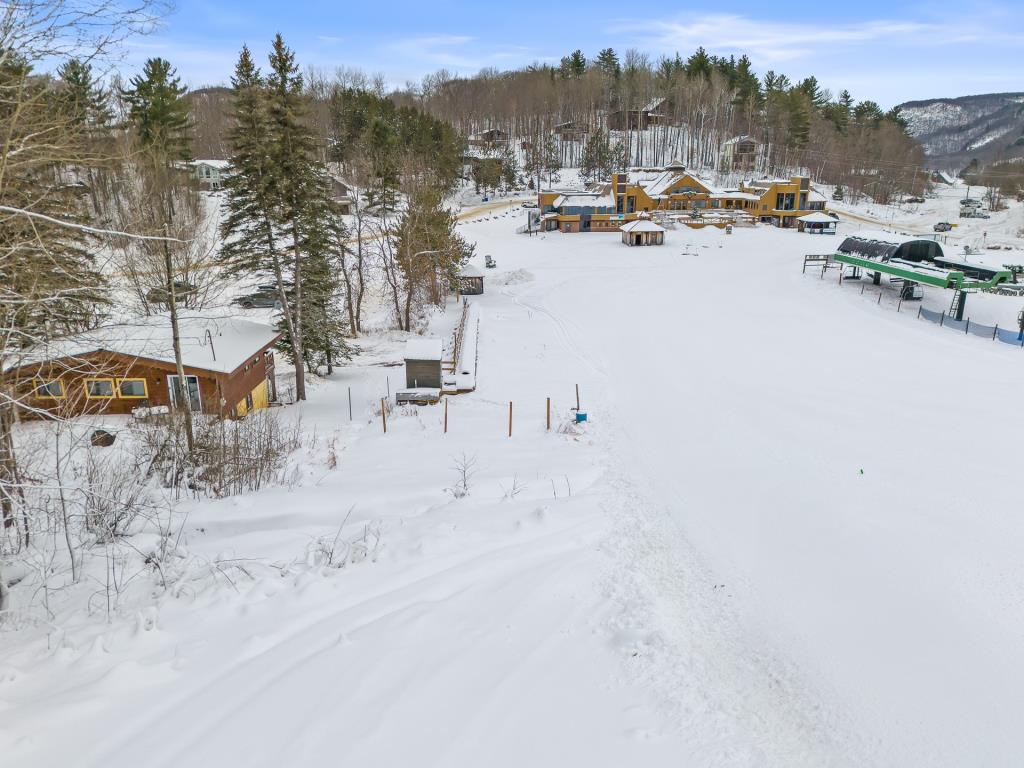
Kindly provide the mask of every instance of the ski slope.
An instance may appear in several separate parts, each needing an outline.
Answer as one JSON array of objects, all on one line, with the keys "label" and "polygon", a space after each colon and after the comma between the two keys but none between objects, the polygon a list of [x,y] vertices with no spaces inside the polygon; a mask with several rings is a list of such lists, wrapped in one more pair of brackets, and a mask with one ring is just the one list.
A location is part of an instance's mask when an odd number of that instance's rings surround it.
[{"label": "ski slope", "polygon": [[[401,335],[371,338],[364,359],[319,384],[301,409],[304,429],[319,436],[298,457],[295,483],[230,500],[189,502],[185,544],[195,556],[248,564],[233,586],[201,587],[130,604],[110,625],[77,611],[55,617],[60,633],[29,629],[0,636],[0,750],[6,766],[318,765],[330,761],[375,766],[908,766],[1014,765],[1024,746],[1017,719],[1024,706],[1022,524],[1016,500],[1021,350],[941,330],[847,285],[800,272],[801,256],[839,241],[773,230],[669,230],[664,247],[625,248],[613,234],[514,236],[518,211],[479,215],[460,228],[497,262],[482,296],[478,390],[450,399],[447,435],[437,406],[394,412],[384,435],[372,404],[400,378]],[[316,566],[307,555],[311,541],[338,533],[346,540],[369,542],[366,557],[340,570]],[[468,496],[452,494],[462,456],[477,461]],[[986,297],[993,315],[1016,315],[1018,300]],[[577,383],[589,423],[568,426]],[[546,397],[553,397],[556,430],[543,429]],[[444,335],[458,316],[452,307],[432,329]],[[347,388],[352,387],[356,418],[348,422]],[[507,437],[508,401],[514,404],[513,436]]]}]

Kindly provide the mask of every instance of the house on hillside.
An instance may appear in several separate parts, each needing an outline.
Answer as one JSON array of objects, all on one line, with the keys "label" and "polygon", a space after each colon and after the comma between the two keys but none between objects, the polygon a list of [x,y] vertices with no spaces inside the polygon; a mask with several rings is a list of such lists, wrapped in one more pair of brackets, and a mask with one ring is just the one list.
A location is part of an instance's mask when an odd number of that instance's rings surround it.
[{"label": "house on hillside", "polygon": [[469,135],[467,142],[471,147],[492,148],[506,144],[508,141],[508,134],[504,131],[498,128],[491,128],[475,133]]},{"label": "house on hillside", "polygon": [[740,135],[727,140],[722,146],[719,166],[721,171],[726,173],[740,171],[751,171],[755,166],[761,143],[749,135]]},{"label": "house on hillside", "polygon": [[273,346],[282,335],[269,325],[235,318],[180,318],[179,325],[185,381],[179,381],[173,348],[170,321],[166,316],[153,316],[126,323],[103,326],[28,350],[22,359],[3,373],[27,408],[36,413],[48,412],[68,416],[91,414],[130,414],[137,408],[164,406],[174,408],[183,405],[187,396],[192,411],[235,419],[266,406],[276,399]]},{"label": "house on hillside", "polygon": [[624,131],[629,130],[646,130],[649,126],[668,123],[669,117],[663,112],[667,106],[667,100],[661,96],[653,99],[641,108],[621,109],[608,112],[605,117],[605,123],[608,130]]},{"label": "house on hillside", "polygon": [[230,164],[227,160],[199,159],[189,163],[193,177],[202,188],[209,190],[217,190],[221,189],[226,178],[230,172]]},{"label": "house on hillside", "polygon": [[354,202],[353,192],[350,186],[341,180],[332,176],[330,179],[331,187],[331,200],[338,206],[338,212],[342,215],[348,215],[352,213]]},{"label": "house on hillside", "polygon": [[577,121],[566,121],[555,125],[552,129],[552,134],[565,141],[581,141],[585,139],[589,132],[587,126]]}]

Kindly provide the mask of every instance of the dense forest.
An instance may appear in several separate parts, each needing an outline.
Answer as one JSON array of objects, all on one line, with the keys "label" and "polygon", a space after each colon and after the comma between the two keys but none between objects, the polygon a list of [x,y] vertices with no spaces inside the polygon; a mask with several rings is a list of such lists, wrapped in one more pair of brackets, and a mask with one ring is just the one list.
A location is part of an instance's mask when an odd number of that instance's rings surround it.
[{"label": "dense forest", "polygon": [[[653,61],[643,52],[628,50],[622,57],[608,47],[589,60],[579,49],[563,58],[559,66],[535,65],[511,71],[484,70],[472,77],[458,77],[442,70],[425,78],[420,86],[408,86],[390,97],[399,104],[415,105],[455,125],[464,134],[496,126],[517,140],[539,145],[555,126],[568,120],[594,132],[609,113],[619,110],[640,110],[655,104],[660,120],[645,130],[617,131],[627,165],[661,165],[676,157],[693,168],[716,169],[722,143],[738,135],[747,134],[764,143],[756,171],[777,175],[804,168],[817,180],[842,185],[854,194],[865,192],[883,200],[896,190],[921,191],[918,170],[924,166],[924,156],[917,142],[909,136],[898,109],[884,111],[873,101],[855,101],[847,90],[833,96],[813,76],[794,83],[784,74],[769,71],[759,77],[746,56],[728,58],[709,55],[702,47],[685,59],[678,55]],[[562,162],[577,165],[585,148],[583,142],[561,142]]]}]

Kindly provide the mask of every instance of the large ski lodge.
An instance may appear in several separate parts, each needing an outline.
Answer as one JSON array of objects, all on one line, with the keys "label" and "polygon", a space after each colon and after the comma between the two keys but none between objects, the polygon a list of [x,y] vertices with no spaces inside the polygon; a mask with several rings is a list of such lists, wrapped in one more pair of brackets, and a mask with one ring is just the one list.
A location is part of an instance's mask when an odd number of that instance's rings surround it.
[{"label": "large ski lodge", "polygon": [[657,211],[672,212],[688,211],[698,216],[707,213],[742,213],[759,221],[786,228],[795,228],[800,217],[812,212],[825,210],[826,197],[812,188],[809,177],[797,176],[786,179],[747,180],[734,189],[722,189],[686,170],[682,164],[673,162],[663,168],[634,170],[613,174],[610,182],[590,191],[567,190],[545,190],[538,194],[542,230],[567,232],[616,231],[624,223]]}]

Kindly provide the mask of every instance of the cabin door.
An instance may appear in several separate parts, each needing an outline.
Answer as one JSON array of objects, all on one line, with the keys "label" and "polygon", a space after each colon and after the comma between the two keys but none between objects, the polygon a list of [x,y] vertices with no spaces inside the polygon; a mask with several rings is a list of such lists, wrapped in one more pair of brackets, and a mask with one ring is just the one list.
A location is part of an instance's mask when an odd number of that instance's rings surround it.
[{"label": "cabin door", "polygon": [[[190,404],[190,411],[197,413],[202,413],[201,401],[198,378],[194,375],[186,375],[185,378]],[[178,408],[179,400],[182,393],[182,389],[177,375],[167,375],[168,385],[168,390],[172,407]]]}]

